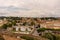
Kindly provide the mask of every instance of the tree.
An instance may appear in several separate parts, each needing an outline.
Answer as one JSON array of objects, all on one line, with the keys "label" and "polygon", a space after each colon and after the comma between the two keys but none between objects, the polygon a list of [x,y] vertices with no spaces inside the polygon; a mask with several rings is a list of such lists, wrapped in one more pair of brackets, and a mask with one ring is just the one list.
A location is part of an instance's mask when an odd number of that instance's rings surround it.
[{"label": "tree", "polygon": [[13,23],[12,21],[12,25],[16,25],[16,24],[15,20]]},{"label": "tree", "polygon": [[6,26],[11,27],[12,27],[12,24],[9,24]]},{"label": "tree", "polygon": [[43,35],[43,37],[48,38],[50,40],[54,40],[53,35],[50,33],[45,33],[45,35]]},{"label": "tree", "polygon": [[6,24],[2,25],[3,30],[4,29],[7,29],[8,25],[7,27],[7,24]]},{"label": "tree", "polygon": [[27,23],[28,22],[24,22],[23,25],[25,26]]},{"label": "tree", "polygon": [[35,25],[35,23],[33,22],[31,22],[31,25]]}]

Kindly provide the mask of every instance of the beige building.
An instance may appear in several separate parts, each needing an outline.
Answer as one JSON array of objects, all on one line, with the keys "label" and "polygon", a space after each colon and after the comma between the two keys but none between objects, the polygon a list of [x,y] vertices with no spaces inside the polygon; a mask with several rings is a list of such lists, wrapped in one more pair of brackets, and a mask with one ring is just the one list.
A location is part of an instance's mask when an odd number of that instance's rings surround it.
[{"label": "beige building", "polygon": [[41,28],[50,28],[59,29],[60,27],[60,21],[58,20],[54,21],[47,21],[43,23],[40,24]]},{"label": "beige building", "polygon": [[7,23],[8,22],[5,18],[4,20],[0,20],[0,26],[2,26],[2,25]]}]

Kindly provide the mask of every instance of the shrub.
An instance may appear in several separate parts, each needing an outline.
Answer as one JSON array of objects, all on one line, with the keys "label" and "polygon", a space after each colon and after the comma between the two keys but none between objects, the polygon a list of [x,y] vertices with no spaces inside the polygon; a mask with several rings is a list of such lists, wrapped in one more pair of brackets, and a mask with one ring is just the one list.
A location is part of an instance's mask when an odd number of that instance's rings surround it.
[{"label": "shrub", "polygon": [[34,38],[33,37],[25,36],[21,36],[21,38],[28,40],[34,40]]},{"label": "shrub", "polygon": [[45,28],[41,28],[37,29],[38,32],[42,32],[46,30]]}]

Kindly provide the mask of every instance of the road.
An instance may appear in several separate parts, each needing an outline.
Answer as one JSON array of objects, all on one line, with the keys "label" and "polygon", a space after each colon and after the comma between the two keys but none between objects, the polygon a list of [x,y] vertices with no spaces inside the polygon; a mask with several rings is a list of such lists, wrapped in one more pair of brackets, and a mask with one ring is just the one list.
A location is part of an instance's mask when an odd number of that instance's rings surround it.
[{"label": "road", "polygon": [[32,35],[37,36],[39,36],[39,32],[38,34],[37,29],[34,25],[34,32],[33,30]]}]

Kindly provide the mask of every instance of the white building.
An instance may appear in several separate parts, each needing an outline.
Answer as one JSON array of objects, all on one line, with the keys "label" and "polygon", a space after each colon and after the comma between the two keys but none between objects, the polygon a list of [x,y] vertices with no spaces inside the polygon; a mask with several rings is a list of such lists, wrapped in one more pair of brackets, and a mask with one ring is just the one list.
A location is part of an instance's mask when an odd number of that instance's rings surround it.
[{"label": "white building", "polygon": [[[30,34],[30,31],[31,33],[34,29],[34,27],[32,26],[13,26],[13,29],[14,27],[16,31],[13,33],[17,33],[26,34]],[[32,29],[31,30],[31,28],[32,28]]]}]

